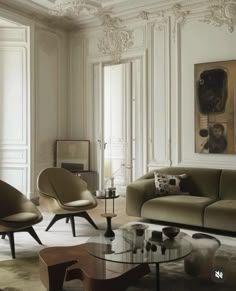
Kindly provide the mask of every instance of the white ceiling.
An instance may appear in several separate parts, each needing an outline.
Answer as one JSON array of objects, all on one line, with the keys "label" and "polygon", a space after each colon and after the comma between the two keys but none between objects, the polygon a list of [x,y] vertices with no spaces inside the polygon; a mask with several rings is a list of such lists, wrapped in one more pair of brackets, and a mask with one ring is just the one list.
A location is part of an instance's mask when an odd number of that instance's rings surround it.
[{"label": "white ceiling", "polygon": [[[4,0],[0,0],[0,9],[3,8],[10,9],[18,13],[25,15],[43,20],[47,20],[56,25],[63,26],[69,28],[77,27],[78,26],[85,21],[86,22],[93,20],[92,15],[81,15],[78,17],[71,19],[71,17],[57,17],[49,14],[50,10],[51,11],[58,0]],[[135,2],[137,3],[144,0],[90,0],[93,2],[97,3],[106,9],[111,9],[112,12],[119,7],[123,5],[123,9],[129,2],[129,5]],[[156,2],[160,0],[158,0],[150,0]],[[151,1],[147,0],[145,1]]]},{"label": "white ceiling", "polygon": [[[57,2],[57,0],[27,0],[27,2],[34,2],[38,4],[39,5],[47,7],[51,7],[52,5],[53,4]],[[130,0],[93,0],[96,2],[100,3],[100,4],[105,6],[106,5],[110,5],[124,2],[128,2]]]},{"label": "white ceiling", "polygon": [[[72,18],[67,16],[59,17],[54,15],[50,15],[49,11],[53,9],[56,2],[62,0],[0,0],[0,8],[7,8],[19,13],[43,20],[46,20],[53,24],[69,28],[73,28],[85,24],[93,22],[95,18],[90,15],[80,15]],[[140,11],[148,9],[151,9],[155,6],[163,7],[171,4],[189,1],[190,0],[89,0],[89,1],[101,4],[102,8],[111,11],[114,15],[119,16],[134,12],[139,10]]]}]

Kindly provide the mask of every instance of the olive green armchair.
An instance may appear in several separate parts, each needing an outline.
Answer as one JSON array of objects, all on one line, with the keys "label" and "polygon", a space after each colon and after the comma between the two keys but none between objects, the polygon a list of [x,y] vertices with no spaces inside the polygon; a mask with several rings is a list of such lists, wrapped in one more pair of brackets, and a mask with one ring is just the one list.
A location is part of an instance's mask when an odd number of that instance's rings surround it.
[{"label": "olive green armchair", "polygon": [[53,218],[46,229],[47,232],[55,222],[65,217],[67,222],[71,221],[72,233],[74,237],[76,236],[75,229],[75,223],[74,216],[85,218],[96,230],[97,226],[87,212],[87,210],[97,207],[97,202],[95,198],[92,194],[87,188],[87,183],[78,176],[75,175],[67,170],[63,168],[55,168],[47,168],[41,171],[38,177],[37,185],[40,196],[40,203],[48,208],[51,213],[55,214]]},{"label": "olive green armchair", "polygon": [[0,234],[3,240],[8,236],[11,250],[12,258],[15,258],[15,252],[14,233],[24,231],[28,232],[39,244],[43,244],[42,243],[36,233],[32,226],[40,222],[43,218],[40,212],[34,204],[23,194],[12,186],[5,182],[0,179]]}]

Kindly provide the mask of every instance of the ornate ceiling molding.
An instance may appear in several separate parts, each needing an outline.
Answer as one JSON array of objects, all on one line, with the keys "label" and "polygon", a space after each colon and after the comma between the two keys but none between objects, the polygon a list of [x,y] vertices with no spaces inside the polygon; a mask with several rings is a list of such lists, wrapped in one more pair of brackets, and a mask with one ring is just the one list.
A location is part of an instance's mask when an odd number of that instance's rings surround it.
[{"label": "ornate ceiling molding", "polygon": [[148,20],[149,19],[149,15],[152,13],[145,11],[143,11],[139,13],[138,17],[139,17],[144,20]]},{"label": "ornate ceiling molding", "polygon": [[108,56],[111,56],[113,63],[119,63],[120,59],[123,52],[133,45],[132,31],[128,30],[121,26],[121,19],[117,17],[112,17],[110,10],[103,8],[102,4],[97,0],[56,0],[54,8],[50,13],[59,16],[67,16],[77,18],[84,14],[92,16],[95,18],[99,19],[103,28],[103,36],[98,41],[98,48],[101,53]]},{"label": "ornate ceiling molding", "polygon": [[187,16],[190,12],[190,10],[187,10],[179,4],[175,4],[170,8],[156,12],[151,12],[143,11],[137,16],[145,20],[149,20],[150,16],[155,17],[156,19],[156,25],[159,30],[163,30],[167,24],[168,23],[168,19],[170,16],[174,16],[173,35],[174,41],[175,39],[177,25],[179,25],[183,26],[185,22]]},{"label": "ornate ceiling molding", "polygon": [[210,11],[210,14],[206,16],[203,22],[211,24],[217,27],[221,27],[221,26],[225,25],[231,33],[234,31],[236,24],[236,1],[234,0],[209,0],[210,4],[211,2],[213,4],[209,7]]},{"label": "ornate ceiling molding", "polygon": [[168,22],[167,10],[162,10],[158,12],[153,12],[153,13],[145,11],[143,11],[140,13],[139,13],[138,17],[146,21],[148,21],[150,17],[155,17],[156,21],[155,25],[157,28],[157,29],[161,31],[164,30],[165,27]]},{"label": "ornate ceiling molding", "polygon": [[175,19],[173,30],[173,35],[174,41],[176,37],[176,33],[177,25],[180,25],[181,27],[185,24],[187,15],[190,14],[190,10],[184,10],[180,4],[175,4],[171,9],[174,15]]},{"label": "ornate ceiling molding", "polygon": [[101,13],[97,15],[99,18],[104,28],[103,37],[99,39],[98,44],[98,48],[101,53],[105,55],[111,56],[113,63],[119,63],[123,52],[125,51],[133,45],[133,35],[132,37],[133,32],[130,30],[128,30],[121,26],[121,21],[122,20],[117,17],[111,17],[110,14],[105,13]]},{"label": "ornate ceiling molding", "polygon": [[92,16],[97,13],[101,8],[102,10],[102,5],[98,2],[94,0],[56,0],[53,9],[49,10],[49,14],[57,16],[66,16],[74,18],[83,15],[87,15]]}]

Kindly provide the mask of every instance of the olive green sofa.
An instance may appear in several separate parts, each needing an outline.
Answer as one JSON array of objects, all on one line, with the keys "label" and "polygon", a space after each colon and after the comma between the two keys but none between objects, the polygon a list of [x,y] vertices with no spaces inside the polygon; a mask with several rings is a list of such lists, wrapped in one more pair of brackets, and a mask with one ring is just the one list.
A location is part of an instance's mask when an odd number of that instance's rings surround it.
[{"label": "olive green sofa", "polygon": [[169,167],[155,170],[160,173],[174,175],[186,174],[187,178],[184,186],[190,195],[181,195],[158,196],[156,192],[154,177],[154,170],[141,177],[127,186],[126,195],[126,213],[130,216],[140,217],[153,220],[164,222],[198,227],[216,230],[236,232],[236,170],[177,167]]}]

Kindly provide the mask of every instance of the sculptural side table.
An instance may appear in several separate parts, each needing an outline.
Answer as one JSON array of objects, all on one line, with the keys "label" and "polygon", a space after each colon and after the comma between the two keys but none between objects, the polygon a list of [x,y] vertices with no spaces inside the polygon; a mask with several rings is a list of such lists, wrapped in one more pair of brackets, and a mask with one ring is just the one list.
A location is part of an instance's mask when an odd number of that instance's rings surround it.
[{"label": "sculptural side table", "polygon": [[[111,222],[112,218],[117,216],[117,214],[115,214],[115,204],[114,200],[120,197],[116,193],[115,195],[108,196],[110,195],[98,196],[95,198],[100,199],[106,200],[105,201],[105,209],[104,213],[101,214],[101,216],[106,218],[107,222],[107,228],[104,234],[105,237],[114,237],[115,235],[114,231],[113,233]],[[108,212],[108,200],[112,200],[112,212]]]}]

